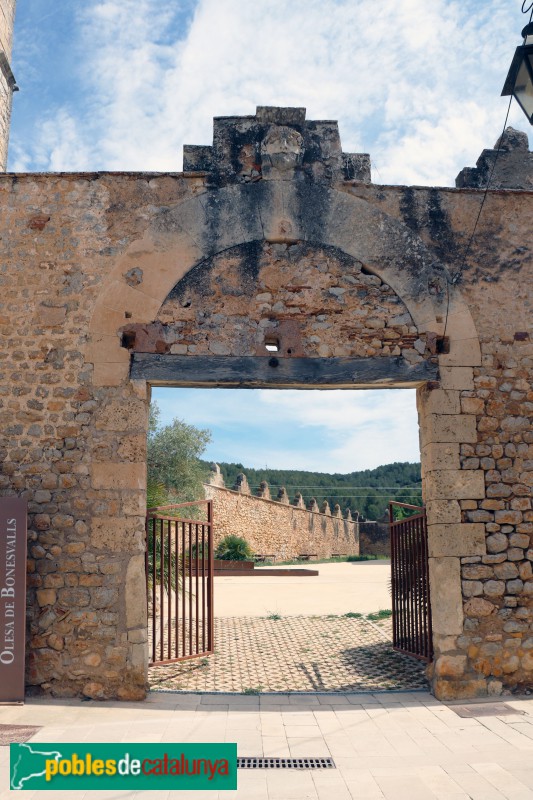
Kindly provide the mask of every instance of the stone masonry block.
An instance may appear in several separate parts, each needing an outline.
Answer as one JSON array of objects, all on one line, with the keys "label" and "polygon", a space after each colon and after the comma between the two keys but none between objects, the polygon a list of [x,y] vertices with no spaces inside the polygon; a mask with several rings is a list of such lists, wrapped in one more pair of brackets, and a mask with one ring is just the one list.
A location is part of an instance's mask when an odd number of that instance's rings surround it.
[{"label": "stone masonry block", "polygon": [[477,442],[476,418],[474,415],[460,414],[424,414],[421,419],[421,423],[422,439],[424,444],[435,443],[473,443]]},{"label": "stone masonry block", "polygon": [[93,333],[90,340],[86,346],[84,355],[86,362],[93,363],[125,363],[129,365],[130,356],[127,349],[121,346],[121,342],[119,337],[116,333],[112,335],[100,333]]},{"label": "stone masonry block", "polygon": [[125,593],[126,627],[129,629],[145,627],[147,622],[146,583],[144,555],[136,555],[131,558],[128,564],[126,576]]},{"label": "stone masonry block", "polygon": [[95,308],[90,321],[89,330],[92,336],[98,335],[102,335],[114,337],[117,336],[119,330],[127,323],[142,322],[143,320],[136,317],[126,318],[123,311],[110,309],[101,303]]},{"label": "stone masonry block", "polygon": [[460,470],[460,448],[459,444],[451,443],[431,443],[429,444],[423,444],[421,456],[422,474],[424,476],[431,472],[438,470]]},{"label": "stone masonry block", "polygon": [[145,431],[147,423],[147,407],[145,402],[135,399],[125,400],[113,402],[109,402],[96,412],[96,428],[99,430],[127,432],[134,432]]},{"label": "stone masonry block", "polygon": [[462,390],[474,390],[473,369],[471,366],[443,366],[439,369],[441,389]]},{"label": "stone masonry block", "polygon": [[91,525],[91,545],[98,550],[106,550],[115,553],[121,553],[133,555],[144,551],[144,532],[140,527],[137,531],[132,524],[132,518],[93,517]]},{"label": "stone masonry block", "polygon": [[130,315],[129,319],[139,319],[139,321],[149,321],[156,316],[162,301],[151,297],[142,291],[133,288],[129,286],[123,281],[117,281],[110,282],[106,287],[104,298],[104,304],[106,308],[126,314]]},{"label": "stone masonry block", "polygon": [[460,367],[479,366],[481,363],[481,353],[479,341],[476,337],[475,339],[452,340],[450,343],[450,352],[447,354],[442,354],[439,360],[440,364],[447,367],[456,366]]},{"label": "stone masonry block", "polygon": [[441,636],[449,636],[458,635],[463,632],[463,617],[460,566],[460,559],[451,557],[429,558],[429,575],[432,615],[432,623],[434,633]]},{"label": "stone masonry block", "polygon": [[164,250],[157,250],[158,246],[146,233],[144,238],[131,244],[127,252],[118,264],[113,274],[119,282],[123,279],[124,273],[133,267],[140,268],[142,272],[142,291],[151,297],[157,299],[161,302],[186,272],[197,260],[202,258],[202,251],[188,234],[175,230],[167,243],[172,246]]},{"label": "stone masonry block", "polygon": [[119,386],[127,380],[129,373],[129,363],[96,363],[94,367],[93,376],[93,385],[96,387],[104,387]]},{"label": "stone masonry block", "polygon": [[437,470],[425,476],[425,495],[427,500],[440,499],[481,499],[485,497],[484,473],[480,470]]},{"label": "stone masonry block", "polygon": [[453,415],[461,413],[460,400],[460,393],[456,390],[446,390],[440,389],[428,390],[424,385],[417,393],[417,407],[420,412],[426,414],[451,414]]},{"label": "stone masonry block", "polygon": [[485,531],[483,523],[457,523],[453,524],[434,524],[428,526],[428,539],[429,557],[459,556],[464,557],[486,554],[485,537]]},{"label": "stone masonry block", "polygon": [[94,489],[112,489],[143,490],[146,484],[146,464],[138,462],[94,462],[91,467],[92,473],[92,485]]},{"label": "stone masonry block", "polygon": [[457,523],[461,523],[461,509],[458,500],[431,500],[426,503],[426,508],[428,524],[431,525]]}]

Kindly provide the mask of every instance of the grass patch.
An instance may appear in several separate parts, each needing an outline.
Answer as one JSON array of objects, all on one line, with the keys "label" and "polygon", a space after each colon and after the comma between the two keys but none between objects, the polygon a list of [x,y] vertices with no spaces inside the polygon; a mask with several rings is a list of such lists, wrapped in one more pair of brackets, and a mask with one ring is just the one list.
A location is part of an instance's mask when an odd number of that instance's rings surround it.
[{"label": "grass patch", "polygon": [[390,618],[392,615],[392,610],[386,609],[382,609],[377,612],[374,612],[367,615],[367,619],[371,621],[378,621]]},{"label": "grass patch", "polygon": [[275,612],[270,612],[266,618],[266,619],[274,621],[278,621],[282,619],[282,617],[279,613]]},{"label": "grass patch", "polygon": [[356,618],[358,619],[363,618],[363,614],[359,612],[348,612],[343,615],[344,618]]}]

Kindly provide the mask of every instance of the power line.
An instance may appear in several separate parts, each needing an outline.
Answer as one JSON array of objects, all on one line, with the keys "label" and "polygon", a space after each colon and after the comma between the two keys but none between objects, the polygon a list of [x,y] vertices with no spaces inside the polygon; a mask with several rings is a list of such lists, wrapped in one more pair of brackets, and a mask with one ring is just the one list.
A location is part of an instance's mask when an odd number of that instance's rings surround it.
[{"label": "power line", "polygon": [[[421,488],[421,483],[414,486],[364,486],[359,485],[353,486],[338,485],[328,486],[307,486],[284,484],[268,484],[269,488],[273,489],[280,488],[287,488],[299,490],[303,489],[308,490],[324,490],[333,491],[337,489],[352,490],[370,489],[371,490],[392,490],[396,491],[413,490],[417,490]],[[258,489],[262,487],[259,485],[256,487],[250,487]]]}]

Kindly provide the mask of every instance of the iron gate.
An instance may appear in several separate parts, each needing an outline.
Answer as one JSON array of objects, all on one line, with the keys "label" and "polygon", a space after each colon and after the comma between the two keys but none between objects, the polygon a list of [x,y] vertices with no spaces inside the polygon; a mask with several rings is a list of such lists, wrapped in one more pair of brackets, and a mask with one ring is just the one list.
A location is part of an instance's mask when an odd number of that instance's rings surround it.
[{"label": "iron gate", "polygon": [[[213,590],[214,557],[213,552],[213,512],[212,501],[198,501],[191,503],[177,504],[148,509],[146,523],[146,552],[145,557],[147,585],[150,655],[150,665],[168,663],[211,654],[214,647]],[[205,510],[204,519],[182,518],[181,513],[193,517],[193,509]]]},{"label": "iron gate", "polygon": [[[429,585],[426,510],[422,507],[391,501],[389,505],[389,520],[391,540],[391,567],[393,626],[393,646],[396,650],[412,655],[421,660],[430,662],[433,657]],[[408,509],[416,513],[399,520],[394,520],[394,508]]]}]

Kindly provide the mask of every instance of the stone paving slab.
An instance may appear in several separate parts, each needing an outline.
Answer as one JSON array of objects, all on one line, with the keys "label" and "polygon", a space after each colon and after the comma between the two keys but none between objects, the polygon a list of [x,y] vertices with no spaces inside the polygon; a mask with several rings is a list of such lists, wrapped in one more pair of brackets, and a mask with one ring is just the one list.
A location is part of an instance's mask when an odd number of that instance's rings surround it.
[{"label": "stone paving slab", "polygon": [[[257,695],[151,693],[144,703],[108,702],[50,699],[31,699],[23,706],[0,708],[0,723],[43,726],[31,741],[36,743],[85,742],[236,742],[239,756],[281,755],[290,757],[327,755],[335,760],[335,770],[239,770],[237,792],[77,792],[67,797],[79,799],[164,800],[231,800],[301,800],[364,800],[368,798],[391,800],[456,800],[460,798],[480,800],[533,800],[533,698],[506,697],[504,702],[522,714],[462,719],[454,710],[423,691],[416,692],[279,695]],[[9,747],[0,747],[0,800],[8,800],[15,795],[8,790]],[[53,792],[21,792],[19,796],[50,800]],[[479,701],[480,711],[486,703]]]},{"label": "stone paving slab", "polygon": [[269,618],[231,617],[215,619],[215,654],[208,657],[150,668],[149,679],[151,689],[203,692],[264,692],[307,691],[330,692],[426,689],[425,665],[392,649],[390,620],[377,624],[365,618],[351,618],[335,616],[315,616],[278,618],[274,615]]}]

